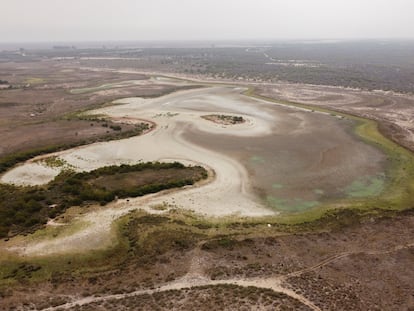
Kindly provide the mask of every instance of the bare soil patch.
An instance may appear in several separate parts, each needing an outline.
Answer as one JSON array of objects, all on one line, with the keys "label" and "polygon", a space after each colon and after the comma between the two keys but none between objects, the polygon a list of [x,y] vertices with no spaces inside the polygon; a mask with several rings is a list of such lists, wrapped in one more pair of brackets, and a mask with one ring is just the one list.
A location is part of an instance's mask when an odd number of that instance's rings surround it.
[{"label": "bare soil patch", "polygon": [[114,191],[122,189],[129,189],[135,187],[141,187],[146,185],[170,183],[179,180],[198,180],[202,171],[201,168],[195,169],[191,168],[187,170],[171,168],[167,170],[160,170],[156,171],[150,170],[144,170],[137,173],[136,172],[124,173],[95,178],[89,181],[90,184],[99,188],[104,188],[110,191]]},{"label": "bare soil patch", "polygon": [[[89,123],[74,119],[66,120],[68,114],[97,107],[122,97],[138,96],[149,97],[160,96],[184,88],[195,87],[187,84],[175,85],[152,80],[147,76],[135,73],[97,72],[87,71],[77,68],[67,69],[67,64],[54,60],[49,60],[42,62],[27,62],[22,66],[18,66],[14,63],[0,63],[0,70],[3,77],[13,85],[13,89],[0,89],[0,134],[2,138],[0,145],[0,157],[25,150],[43,148],[57,142],[61,144],[70,144],[98,136],[110,134],[111,130],[98,127],[92,128]],[[115,89],[92,91],[103,83],[120,86]],[[73,94],[69,90],[77,88],[91,88],[92,92]],[[143,81],[140,83],[125,83],[125,81]]]},{"label": "bare soil patch", "polygon": [[72,309],[75,310],[111,310],[114,308],[118,310],[129,310],[133,309],[146,310],[164,310],[168,309],[187,310],[210,310],[220,308],[220,310],[250,310],[254,309],[263,310],[296,310],[305,311],[312,310],[300,302],[284,294],[276,293],[271,290],[262,289],[251,287],[243,287],[235,285],[217,285],[215,286],[203,286],[183,289],[181,290],[172,290],[149,294],[138,295],[121,299],[112,299],[102,302],[95,302]]},{"label": "bare soil patch", "polygon": [[[2,136],[3,140],[1,146],[1,151],[0,156],[5,156],[24,151],[60,145],[71,145],[81,142],[90,143],[102,139],[109,139],[109,137],[119,134],[119,132],[127,132],[134,129],[134,125],[122,124],[118,124],[121,128],[116,131],[110,127],[113,123],[111,122],[101,122],[82,120],[57,120],[52,121],[23,125],[3,131]],[[106,126],[101,125],[106,124]]]}]

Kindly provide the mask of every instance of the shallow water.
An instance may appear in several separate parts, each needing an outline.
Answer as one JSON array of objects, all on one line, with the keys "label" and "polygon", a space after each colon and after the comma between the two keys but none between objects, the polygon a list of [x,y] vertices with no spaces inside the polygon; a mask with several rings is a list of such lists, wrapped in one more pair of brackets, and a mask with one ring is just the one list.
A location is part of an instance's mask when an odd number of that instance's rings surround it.
[{"label": "shallow water", "polygon": [[[60,157],[79,171],[95,169],[102,166],[141,161],[176,161],[195,163],[208,166],[216,171],[216,182],[206,188],[195,190],[190,202],[186,194],[177,199],[178,195],[165,197],[172,202],[180,202],[180,206],[216,215],[242,212],[246,214],[265,213],[263,204],[275,211],[295,212],[308,209],[330,200],[349,197],[356,198],[379,195],[384,185],[386,158],[381,151],[361,141],[353,132],[354,122],[326,114],[276,104],[244,96],[241,89],[230,87],[213,87],[203,89],[179,92],[154,99],[131,98],[116,101],[127,104],[102,108],[91,113],[106,114],[116,118],[141,119],[151,120],[158,124],[157,128],[149,134],[124,140],[95,144],[61,152]],[[33,181],[37,184],[47,183],[57,175],[58,171],[35,170],[33,164],[27,163],[3,175],[2,181],[22,184]],[[242,116],[248,121],[242,124],[225,126],[202,119],[203,114],[227,114]]]},{"label": "shallow water", "polygon": [[378,195],[384,187],[385,156],[381,151],[359,140],[352,131],[354,124],[352,120],[341,119],[334,116],[306,111],[300,111],[270,104],[264,108],[267,114],[273,115],[281,122],[275,122],[271,135],[260,137],[238,137],[226,135],[214,135],[190,128],[185,135],[185,139],[200,145],[235,158],[247,169],[254,192],[258,195],[264,204],[279,211],[296,212],[311,208],[329,200],[350,197],[365,197]]}]

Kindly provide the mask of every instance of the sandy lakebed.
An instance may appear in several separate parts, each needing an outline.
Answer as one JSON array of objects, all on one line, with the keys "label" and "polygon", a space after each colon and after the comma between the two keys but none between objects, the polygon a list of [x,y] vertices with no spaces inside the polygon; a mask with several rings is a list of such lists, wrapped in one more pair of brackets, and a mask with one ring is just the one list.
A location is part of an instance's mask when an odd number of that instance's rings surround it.
[{"label": "sandy lakebed", "polygon": [[[116,105],[90,111],[89,114],[104,115],[120,122],[138,122],[148,120],[156,124],[155,129],[144,135],[116,141],[97,143],[55,153],[63,162],[78,171],[90,171],[104,166],[153,161],[169,162],[177,161],[187,165],[200,165],[211,171],[209,181],[192,187],[126,200],[119,200],[93,212],[78,217],[76,221],[86,224],[81,230],[69,233],[64,230],[56,238],[37,241],[23,240],[9,249],[25,255],[44,255],[65,252],[81,251],[105,247],[112,243],[110,233],[111,223],[132,210],[142,209],[155,213],[154,206],[163,205],[176,208],[184,208],[209,217],[235,216],[242,217],[247,216],[256,217],[276,215],[281,212],[302,211],[325,202],[360,194],[373,195],[382,190],[385,167],[385,155],[378,149],[361,141],[353,132],[354,121],[324,113],[280,105],[243,95],[244,88],[229,86],[214,86],[206,88],[182,91],[154,99],[128,98],[115,101]],[[19,185],[37,185],[46,184],[59,174],[63,167],[52,168],[35,158],[7,172],[1,178],[1,182]],[[239,124],[223,125],[206,120],[201,117],[208,114],[222,114],[242,117],[247,121]],[[363,187],[370,191],[360,191]]]}]

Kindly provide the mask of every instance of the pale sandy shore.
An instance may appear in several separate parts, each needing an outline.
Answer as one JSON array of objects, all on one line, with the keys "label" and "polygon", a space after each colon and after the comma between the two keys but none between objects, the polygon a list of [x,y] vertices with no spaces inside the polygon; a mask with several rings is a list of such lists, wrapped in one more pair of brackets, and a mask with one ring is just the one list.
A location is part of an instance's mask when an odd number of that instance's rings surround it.
[{"label": "pale sandy shore", "polygon": [[[244,89],[231,87],[215,87],[206,89],[183,91],[155,99],[129,98],[116,101],[123,104],[92,111],[91,114],[104,114],[119,120],[124,118],[131,122],[145,119],[157,123],[156,129],[144,135],[122,140],[93,144],[68,150],[54,154],[79,171],[88,171],[108,165],[152,161],[170,162],[175,161],[191,165],[202,165],[215,175],[207,182],[188,188],[128,200],[120,200],[101,209],[79,217],[75,221],[86,224],[83,229],[70,234],[63,232],[55,238],[41,241],[23,241],[9,249],[24,255],[45,255],[66,252],[83,251],[106,247],[112,243],[110,229],[113,221],[135,209],[142,209],[152,212],[151,206],[162,204],[178,208],[184,208],[209,217],[233,216],[246,216],[257,217],[277,214],[263,206],[253,194],[245,168],[235,159],[188,142],[182,136],[187,129],[196,128],[203,132],[247,137],[268,135],[278,122],[277,117],[260,109],[261,101],[255,100],[241,94]],[[23,185],[36,185],[48,183],[58,174],[59,170],[45,167],[44,163],[32,160],[8,172],[1,177],[1,182]],[[243,116],[248,122],[234,125],[222,125],[200,118],[203,114],[223,113]]]}]

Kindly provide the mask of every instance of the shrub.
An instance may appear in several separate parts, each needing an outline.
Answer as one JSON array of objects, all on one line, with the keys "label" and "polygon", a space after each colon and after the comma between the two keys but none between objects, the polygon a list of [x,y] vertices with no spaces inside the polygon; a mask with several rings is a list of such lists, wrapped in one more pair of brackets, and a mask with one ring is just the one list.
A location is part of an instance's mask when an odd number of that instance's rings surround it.
[{"label": "shrub", "polygon": [[[9,232],[12,227],[14,233],[26,232],[37,226],[46,222],[49,217],[56,217],[71,206],[80,206],[88,202],[94,202],[104,205],[112,201],[117,197],[121,198],[142,196],[146,194],[153,193],[163,190],[192,184],[196,181],[207,176],[207,172],[202,167],[186,167],[182,164],[177,162],[171,163],[150,162],[133,165],[107,166],[90,172],[77,173],[65,171],[58,175],[46,188],[36,187],[16,187],[8,185],[0,185],[0,223],[2,235]],[[119,174],[149,170],[159,171],[166,169],[189,169],[191,178],[184,178],[162,183],[152,183],[139,186],[126,188],[121,185],[118,189],[109,190],[102,186],[95,185],[90,181],[99,178]]]}]

